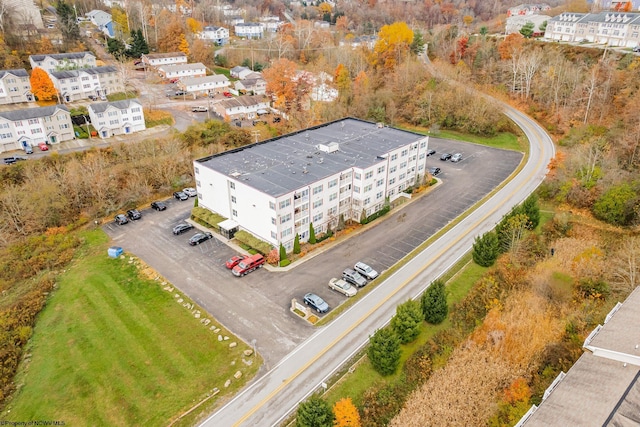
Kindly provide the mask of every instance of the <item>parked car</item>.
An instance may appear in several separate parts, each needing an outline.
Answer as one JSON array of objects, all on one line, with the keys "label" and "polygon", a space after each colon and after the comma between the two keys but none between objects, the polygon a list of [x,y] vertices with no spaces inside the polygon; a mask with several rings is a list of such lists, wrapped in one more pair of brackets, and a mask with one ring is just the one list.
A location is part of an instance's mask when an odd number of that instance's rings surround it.
[{"label": "parked car", "polygon": [[199,245],[199,244],[208,240],[212,238],[213,236],[211,232],[206,232],[202,233],[198,233],[193,236],[189,239],[189,244],[192,246]]},{"label": "parked car", "polygon": [[432,176],[436,176],[440,174],[441,170],[440,168],[436,167],[432,167],[428,169],[429,172]]},{"label": "parked car", "polygon": [[182,191],[177,191],[173,193],[174,198],[175,198],[181,201],[184,201],[189,199],[189,196]]},{"label": "parked car", "polygon": [[223,91],[223,96],[224,96],[228,98],[234,97],[233,96],[230,92],[226,91],[224,93]]},{"label": "parked car", "polygon": [[88,98],[89,99],[92,101],[95,101],[99,98],[97,96],[93,95],[89,95]]},{"label": "parked car", "polygon": [[354,267],[354,270],[369,280],[372,280],[378,277],[379,273],[367,264],[363,262],[357,262]]},{"label": "parked car", "polygon": [[175,235],[179,235],[184,233],[194,228],[195,227],[191,224],[185,223],[180,223],[173,228],[173,234]]},{"label": "parked car", "polygon": [[161,201],[155,201],[151,203],[151,206],[154,210],[158,211],[162,211],[166,210],[167,207],[165,203]]},{"label": "parked car", "polygon": [[49,149],[48,145],[46,143],[42,142],[43,143],[39,143],[38,146],[41,152],[42,151],[48,151]]},{"label": "parked car", "polygon": [[134,209],[132,209],[127,211],[127,217],[132,220],[137,220],[141,219],[141,214],[138,210]]},{"label": "parked car", "polygon": [[462,160],[462,154],[460,153],[455,153],[451,158],[451,162],[458,162]]},{"label": "parked car", "polygon": [[226,261],[225,266],[228,269],[232,269],[238,264],[246,257],[242,255],[235,255],[230,258],[230,259]]},{"label": "parked car", "polygon": [[343,271],[342,276],[343,279],[352,284],[359,287],[363,287],[367,284],[367,280],[361,275],[356,271],[350,268],[348,268]]},{"label": "parked car", "polygon": [[357,289],[349,283],[342,279],[331,278],[328,285],[330,289],[334,290],[348,297],[354,296],[357,292]]},{"label": "parked car", "polygon": [[185,188],[181,191],[185,194],[190,197],[196,197],[197,195],[197,191],[193,188],[192,188],[188,187],[190,188]]},{"label": "parked car", "polygon": [[636,53],[640,52],[640,44],[639,46],[636,46],[631,50]]},{"label": "parked car", "polygon": [[24,147],[24,150],[26,154],[32,154],[33,152],[33,147],[30,145],[26,145],[28,146]]},{"label": "parked car", "polygon": [[324,313],[329,310],[329,306],[322,298],[317,295],[313,293],[307,293],[303,300],[305,304],[310,306],[314,309],[319,313]]},{"label": "parked car", "polygon": [[451,159],[452,155],[453,154],[448,153],[444,153],[440,156],[440,160],[442,161],[446,161]]},{"label": "parked car", "polygon": [[173,84],[177,83],[180,79],[178,78],[173,78],[168,81]]},{"label": "parked car", "polygon": [[115,220],[116,224],[121,225],[127,224],[129,221],[127,217],[123,214],[119,214],[115,216]]},{"label": "parked car", "polygon": [[3,158],[4,164],[11,164],[15,163],[19,161],[26,160],[24,157],[16,156],[13,156],[9,157]]},{"label": "parked car", "polygon": [[428,149],[426,153],[426,155],[427,157],[432,155],[436,153],[437,152],[433,149]]},{"label": "parked car", "polygon": [[260,254],[255,254],[245,258],[236,265],[232,270],[232,274],[238,277],[243,276],[257,269],[262,267],[265,262],[265,258]]},{"label": "parked car", "polygon": [[187,94],[187,92],[182,90],[178,90],[176,91],[175,92],[175,96],[182,96]]},{"label": "parked car", "polygon": [[192,108],[192,112],[206,112],[208,111],[208,107],[206,106],[193,106]]}]

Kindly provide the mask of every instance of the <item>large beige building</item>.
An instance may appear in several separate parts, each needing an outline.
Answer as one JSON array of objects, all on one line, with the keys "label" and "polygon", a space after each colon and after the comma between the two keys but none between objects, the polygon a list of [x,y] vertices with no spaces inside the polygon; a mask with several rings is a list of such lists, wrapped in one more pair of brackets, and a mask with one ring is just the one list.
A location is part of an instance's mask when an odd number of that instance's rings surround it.
[{"label": "large beige building", "polygon": [[548,21],[544,38],[552,40],[574,42],[586,42],[602,44],[611,46],[634,47],[640,45],[640,13],[618,12],[609,11],[598,13],[578,13],[566,12],[552,18]]},{"label": "large beige building", "polygon": [[100,67],[86,68],[81,69],[64,71],[51,71],[49,74],[54,85],[61,97],[66,102],[70,102],[93,97],[105,99],[107,94],[124,92],[124,84],[120,75],[116,67],[112,66],[104,66]]},{"label": "large beige building", "polygon": [[16,69],[12,70],[0,70],[0,104],[10,104],[26,102],[33,102],[35,99],[31,91],[31,88],[29,75],[25,69]]}]

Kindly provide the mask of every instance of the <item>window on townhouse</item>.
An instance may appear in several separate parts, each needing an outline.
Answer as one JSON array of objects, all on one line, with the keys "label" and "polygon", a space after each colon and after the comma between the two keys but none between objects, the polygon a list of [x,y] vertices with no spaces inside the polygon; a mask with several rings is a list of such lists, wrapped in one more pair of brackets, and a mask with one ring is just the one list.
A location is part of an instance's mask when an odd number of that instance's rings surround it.
[{"label": "window on townhouse", "polygon": [[97,114],[98,118],[103,118],[103,113],[99,113]]},{"label": "window on townhouse", "polygon": [[133,116],[132,119],[134,121],[140,121],[142,120],[142,116]]},{"label": "window on townhouse", "polygon": [[36,129],[31,129],[31,134],[37,134],[42,133],[42,129],[38,128]]},{"label": "window on townhouse", "polygon": [[109,121],[110,125],[116,125],[120,122],[117,119],[115,120],[111,120]]},{"label": "window on townhouse", "polygon": [[68,129],[69,127],[69,125],[65,123],[65,124],[60,125],[60,129]]},{"label": "window on townhouse", "polygon": [[231,196],[231,199],[232,203],[236,203],[236,201],[237,201],[235,196]]},{"label": "window on townhouse", "polygon": [[17,127],[21,127],[23,126],[22,121],[17,121],[13,124]]},{"label": "window on townhouse", "polygon": [[0,138],[4,139],[8,139],[12,137],[12,134],[10,133],[2,133],[1,135],[0,133]]}]

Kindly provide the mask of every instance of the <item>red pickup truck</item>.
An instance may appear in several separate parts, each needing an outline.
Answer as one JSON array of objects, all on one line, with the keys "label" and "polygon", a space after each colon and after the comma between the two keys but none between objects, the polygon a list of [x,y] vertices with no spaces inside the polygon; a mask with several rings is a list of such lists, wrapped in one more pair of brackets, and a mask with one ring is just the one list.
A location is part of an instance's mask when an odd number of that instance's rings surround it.
[{"label": "red pickup truck", "polygon": [[265,258],[260,254],[255,254],[244,259],[232,269],[232,274],[238,277],[243,276],[253,271],[258,268],[262,267],[265,262]]}]

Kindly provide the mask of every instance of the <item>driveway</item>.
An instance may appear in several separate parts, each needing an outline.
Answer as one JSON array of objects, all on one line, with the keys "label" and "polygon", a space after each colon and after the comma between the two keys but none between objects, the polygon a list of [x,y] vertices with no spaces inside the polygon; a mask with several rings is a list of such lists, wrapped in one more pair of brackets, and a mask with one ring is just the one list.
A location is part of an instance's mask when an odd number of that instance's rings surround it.
[{"label": "driveway", "polygon": [[[366,232],[356,234],[340,243],[326,249],[286,272],[272,272],[261,269],[241,278],[234,277],[224,266],[224,261],[237,252],[216,238],[196,247],[189,246],[187,240],[196,231],[177,236],[172,235],[171,227],[187,218],[193,205],[193,199],[183,202],[172,199],[168,201],[168,208],[165,212],[143,211],[143,219],[123,226],[108,225],[104,227],[115,243],[142,259],[207,311],[219,322],[248,343],[255,339],[257,348],[265,360],[267,369],[273,366],[316,330],[289,311],[292,297],[301,301],[305,292],[315,292],[324,298],[333,308],[345,300],[344,296],[329,290],[327,285],[330,278],[340,276],[343,269],[363,260],[379,272],[387,269],[490,192],[510,175],[522,159],[522,153],[495,149],[467,143],[432,138],[429,145],[438,152],[428,160],[428,167],[437,166],[443,170],[438,177],[443,182],[438,187],[371,224]],[[439,154],[445,151],[463,153],[463,160],[457,163],[439,161]]]}]

